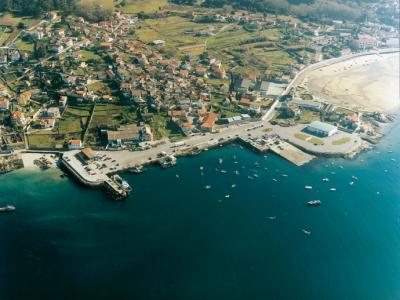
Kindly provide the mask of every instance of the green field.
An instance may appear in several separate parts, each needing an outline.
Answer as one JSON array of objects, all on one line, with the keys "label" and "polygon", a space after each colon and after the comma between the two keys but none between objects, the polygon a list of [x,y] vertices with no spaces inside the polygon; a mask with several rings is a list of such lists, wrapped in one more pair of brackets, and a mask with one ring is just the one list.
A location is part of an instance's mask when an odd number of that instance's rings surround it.
[{"label": "green field", "polygon": [[59,148],[63,146],[65,141],[66,142],[71,139],[81,139],[82,133],[86,125],[88,118],[90,114],[90,106],[78,106],[72,107],[72,106],[67,108],[62,117],[57,123],[55,128],[51,131],[47,130],[36,131],[31,133],[28,137],[28,141],[30,149],[50,149]]},{"label": "green field", "polygon": [[195,29],[206,29],[209,25],[195,23],[185,18],[177,16],[172,16],[170,17],[145,20],[143,28],[136,30],[137,36],[144,42],[148,43],[156,39],[161,39],[166,41],[166,48],[192,46],[201,47],[206,39],[205,37],[196,37],[191,34],[185,34],[185,32]]},{"label": "green field", "polygon": [[87,85],[88,90],[100,94],[105,95],[110,94],[110,90],[108,86],[103,82],[99,81],[97,81],[93,83]]},{"label": "green field", "polygon": [[182,138],[183,138],[183,136],[179,130],[174,126],[168,122],[168,116],[159,114],[161,115],[156,115],[153,120],[150,124],[155,139],[159,139],[167,137],[173,140],[178,140]]},{"label": "green field", "polygon": [[127,4],[123,7],[123,12],[126,13],[132,14],[141,12],[148,13],[153,13],[159,10],[159,8],[163,8],[167,6],[168,4],[168,0],[126,0]]},{"label": "green field", "polygon": [[343,137],[343,138],[336,140],[335,139],[332,143],[332,145],[342,145],[347,143],[351,141],[351,138],[349,137]]},{"label": "green field", "polygon": [[298,139],[306,141],[309,137],[310,138],[311,137],[305,134],[299,133],[295,133],[294,136]]},{"label": "green field", "polygon": [[9,13],[3,13],[5,14],[0,14],[0,25],[11,26],[15,26],[19,23],[21,22],[25,24],[28,27],[32,26],[39,22],[40,22],[40,20],[31,18],[29,17],[21,17],[15,16]]},{"label": "green field", "polygon": [[101,57],[93,52],[84,50],[79,51],[79,52],[82,56],[81,61],[85,62],[89,60],[93,60],[100,61],[101,59]]},{"label": "green field", "polygon": [[84,0],[81,2],[86,3],[90,3],[97,4],[105,8],[112,9],[114,8],[116,4],[120,2],[121,1],[109,0]]},{"label": "green field", "polygon": [[4,27],[0,27],[0,46],[1,46],[7,41],[11,34],[12,30],[10,28]]},{"label": "green field", "polygon": [[114,127],[118,127],[122,124],[129,124],[136,123],[138,120],[136,110],[133,106],[127,106],[111,104],[98,104],[95,109],[92,120],[90,124],[90,129],[94,129],[101,126]]},{"label": "green field", "polygon": [[22,51],[33,52],[34,48],[34,44],[33,43],[29,43],[24,41],[20,39],[18,39],[14,44],[15,47]]},{"label": "green field", "polygon": [[301,111],[300,117],[298,121],[298,122],[303,124],[307,124],[312,122],[313,121],[320,121],[320,117],[319,113],[312,111],[304,109],[302,110]]},{"label": "green field", "polygon": [[295,133],[294,136],[298,139],[309,142],[315,145],[320,145],[324,144],[324,141],[322,139],[318,138],[308,135],[301,133]]}]

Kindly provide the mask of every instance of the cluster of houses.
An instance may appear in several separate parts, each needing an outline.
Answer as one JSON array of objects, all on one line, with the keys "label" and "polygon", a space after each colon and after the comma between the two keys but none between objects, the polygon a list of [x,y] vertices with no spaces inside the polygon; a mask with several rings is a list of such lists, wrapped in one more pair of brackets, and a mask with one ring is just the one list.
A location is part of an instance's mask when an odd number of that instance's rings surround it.
[{"label": "cluster of houses", "polygon": [[4,49],[0,49],[0,65],[3,65],[20,61],[21,60],[22,60],[26,61],[28,57],[28,53],[27,52],[23,52],[15,48],[2,48]]},{"label": "cluster of houses", "polygon": [[[147,44],[131,37],[132,30],[138,27],[138,20],[135,16],[115,13],[109,21],[90,23],[81,17],[67,17],[61,26],[56,12],[52,12],[39,25],[25,32],[21,38],[44,46],[46,59],[33,66],[27,62],[29,54],[14,48],[0,49],[0,70],[11,67],[14,73],[22,74],[15,95],[11,95],[5,86],[0,84],[0,111],[9,113],[11,126],[24,126],[33,120],[37,121],[40,129],[54,129],[61,110],[66,106],[68,101],[81,102],[111,102],[117,99],[138,109],[143,117],[162,112],[186,135],[205,131],[214,132],[220,124],[230,124],[246,121],[253,117],[259,117],[272,101],[280,97],[296,71],[312,60],[319,60],[324,47],[334,46],[342,51],[363,50],[378,47],[398,47],[398,33],[391,26],[372,24],[362,24],[359,34],[355,35],[351,26],[340,21],[334,21],[330,24],[305,23],[281,17],[254,13],[230,12],[208,16],[211,22],[234,22],[250,31],[275,28],[286,34],[290,34],[299,39],[299,45],[311,50],[312,56],[308,61],[300,57],[297,64],[276,80],[266,77],[260,78],[255,74],[247,74],[233,80],[230,92],[227,88],[219,93],[226,98],[224,104],[231,105],[237,109],[234,116],[222,116],[213,109],[212,101],[215,84],[211,86],[209,78],[228,83],[226,71],[220,60],[209,54],[198,57],[173,58],[161,49],[167,44],[161,39]],[[106,129],[107,144],[112,147],[118,147],[125,143],[134,143],[154,140],[149,125],[131,125],[112,131]],[[320,112],[325,108],[319,101],[292,100],[281,107],[288,116],[298,116],[303,108]],[[56,103],[46,105],[33,113],[30,104],[38,96],[53,88],[57,82]],[[359,115],[347,115],[338,121],[340,126],[353,130],[360,128]],[[215,34],[215,28],[211,25],[207,28],[186,32],[197,36],[210,36]],[[80,140],[72,140],[67,146],[72,149],[83,147]],[[193,20],[204,16],[193,14]],[[299,59],[298,53],[290,53]],[[101,88],[90,88],[97,85]]]}]

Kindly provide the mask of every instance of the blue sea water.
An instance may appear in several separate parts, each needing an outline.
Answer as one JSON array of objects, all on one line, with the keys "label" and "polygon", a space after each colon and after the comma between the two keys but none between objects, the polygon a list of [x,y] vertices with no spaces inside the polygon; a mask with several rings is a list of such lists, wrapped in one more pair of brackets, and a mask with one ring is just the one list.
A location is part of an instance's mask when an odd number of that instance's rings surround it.
[{"label": "blue sea water", "polygon": [[[124,174],[135,190],[125,202],[112,202],[99,191],[85,189],[67,178],[60,178],[60,170],[40,171],[19,171],[0,177],[0,204],[14,204],[18,209],[13,213],[0,215],[0,299],[301,299],[400,299],[400,126],[396,126],[374,150],[362,154],[353,160],[335,159],[319,159],[303,167],[297,167],[269,153],[266,158],[235,145],[206,152],[197,157],[180,159],[176,167],[165,170],[152,166],[143,175]],[[305,202],[319,198],[322,202],[321,207],[306,207]],[[305,190],[304,185],[313,185],[313,190]],[[329,177],[331,182],[322,182],[323,177]],[[330,187],[335,187],[338,191],[330,192]],[[303,229],[310,231],[310,235],[304,234]]]}]

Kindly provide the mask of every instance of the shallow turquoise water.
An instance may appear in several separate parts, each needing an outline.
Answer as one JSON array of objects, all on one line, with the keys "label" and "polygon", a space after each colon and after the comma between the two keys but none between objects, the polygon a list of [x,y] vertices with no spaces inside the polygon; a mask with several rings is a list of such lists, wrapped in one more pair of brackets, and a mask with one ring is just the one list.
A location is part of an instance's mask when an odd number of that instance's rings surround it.
[{"label": "shallow turquoise water", "polygon": [[[375,150],[362,154],[354,160],[320,159],[304,167],[298,168],[271,154],[265,158],[236,145],[207,152],[197,157],[180,159],[176,167],[166,170],[154,166],[141,175],[124,175],[135,189],[125,202],[112,202],[99,191],[84,189],[68,179],[62,179],[58,170],[39,172],[20,171],[0,177],[0,204],[10,203],[18,207],[14,214],[0,214],[0,299],[375,299],[400,299],[400,126],[396,126]],[[319,198],[322,202],[321,207],[309,208],[304,202]],[[305,190],[303,185],[313,185],[313,191]],[[352,176],[358,176],[358,180],[351,187]],[[321,181],[325,177],[332,179],[329,183]],[[337,192],[330,192],[329,187],[336,187]],[[306,236],[301,229],[312,231]],[[212,185],[211,189],[205,190],[204,185]],[[218,163],[218,158],[223,158],[223,164]],[[256,168],[254,162],[259,162],[260,167]],[[268,216],[277,216],[271,221]]]}]

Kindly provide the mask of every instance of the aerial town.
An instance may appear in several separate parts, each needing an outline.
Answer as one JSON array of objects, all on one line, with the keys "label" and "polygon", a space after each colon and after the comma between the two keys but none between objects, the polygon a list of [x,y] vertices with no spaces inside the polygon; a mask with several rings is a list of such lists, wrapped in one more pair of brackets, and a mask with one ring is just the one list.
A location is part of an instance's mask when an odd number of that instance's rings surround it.
[{"label": "aerial town", "polygon": [[[196,154],[211,147],[233,141],[239,141],[261,152],[270,150],[300,166],[318,155],[350,157],[379,140],[381,126],[394,118],[386,110],[372,110],[361,106],[341,105],[312,92],[307,84],[307,74],[329,64],[360,56],[364,64],[371,63],[379,53],[388,53],[399,48],[399,34],[395,27],[366,21],[361,24],[336,20],[322,23],[305,22],[295,17],[243,11],[230,12],[220,9],[211,18],[205,10],[171,5],[149,14],[115,12],[105,21],[91,22],[80,16],[62,16],[56,11],[49,12],[45,17],[27,25],[0,24],[0,80],[1,152],[14,156],[18,153],[52,153],[61,155],[64,166],[87,185],[98,185],[108,182],[111,189],[122,195],[127,191],[120,187],[125,183],[118,175],[106,176],[122,170],[140,171],[143,164],[158,162],[165,167],[175,164],[177,156]],[[364,58],[367,52],[372,58]]]}]

